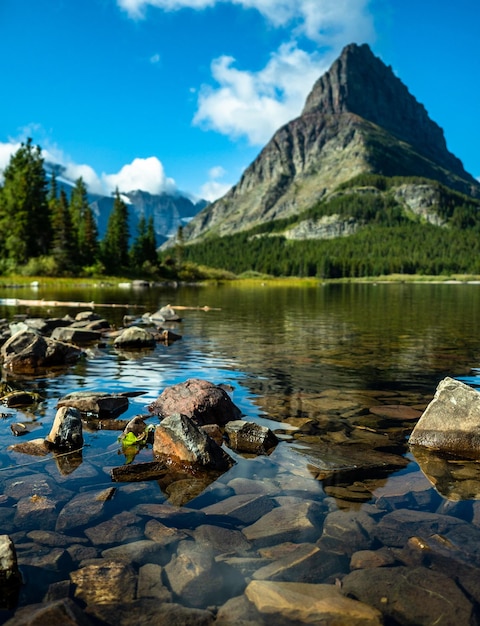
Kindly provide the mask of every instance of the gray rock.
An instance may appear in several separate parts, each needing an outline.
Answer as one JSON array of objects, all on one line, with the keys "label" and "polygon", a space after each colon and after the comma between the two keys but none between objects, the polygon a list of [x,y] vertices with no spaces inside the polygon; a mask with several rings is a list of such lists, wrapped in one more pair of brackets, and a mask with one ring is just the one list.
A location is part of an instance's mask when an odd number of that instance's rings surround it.
[{"label": "gray rock", "polygon": [[17,525],[24,530],[40,529],[43,530],[54,530],[57,516],[57,503],[53,500],[45,496],[39,495],[33,495],[29,497],[24,497],[18,500],[14,520]]},{"label": "gray rock", "polygon": [[155,457],[164,458],[183,464],[194,465],[213,470],[224,471],[230,468],[234,463],[233,459],[212,439],[204,432],[187,416],[176,413],[164,419],[155,429],[153,449]]},{"label": "gray rock", "polygon": [[90,526],[104,514],[107,501],[111,498],[112,491],[110,489],[99,491],[91,491],[79,494],[66,503],[58,515],[55,529],[57,532],[68,531],[84,526]]},{"label": "gray rock", "polygon": [[295,546],[284,556],[255,571],[252,576],[255,580],[285,581],[307,583],[318,583],[325,582],[331,577],[345,571],[345,559],[338,555],[321,550],[315,544],[303,543]]},{"label": "gray rock", "polygon": [[344,626],[382,626],[383,622],[380,611],[361,602],[343,596],[339,589],[333,585],[286,582],[260,581],[251,581],[245,591],[246,596],[255,606],[258,612],[265,616],[269,625],[287,620],[289,624],[320,624],[324,626],[334,626],[338,624]]},{"label": "gray rock", "polygon": [[83,355],[83,351],[75,346],[40,336],[33,332],[26,330],[14,335],[2,345],[0,352],[4,368],[20,373],[34,373],[38,370],[50,367],[58,367],[73,364]]},{"label": "gray rock", "polygon": [[161,602],[171,602],[172,598],[172,594],[168,588],[162,583],[162,568],[159,564],[148,563],[140,567],[139,571],[137,591],[137,597],[142,598],[147,597],[156,598]]},{"label": "gray rock", "polygon": [[346,510],[338,510],[329,513],[325,519],[320,544],[330,550],[334,550],[349,556],[358,551],[372,548],[375,542],[375,538],[374,534],[376,526],[374,519],[364,511]]},{"label": "gray rock", "polygon": [[243,420],[234,420],[227,423],[225,427],[229,447],[237,451],[258,454],[265,454],[277,445],[278,439],[270,429],[261,425]]},{"label": "gray rock", "polygon": [[241,595],[230,599],[218,609],[215,626],[265,626],[266,623],[261,615],[256,609],[254,605],[249,601],[245,595]]},{"label": "gray rock", "polygon": [[147,563],[152,563],[161,565],[165,565],[168,561],[171,555],[171,551],[165,546],[157,542],[149,540],[138,540],[127,543],[111,547],[103,550],[102,555],[104,559],[127,563],[132,563],[138,565],[143,565]]},{"label": "gray rock", "polygon": [[114,343],[114,347],[127,348],[151,348],[155,346],[155,339],[151,332],[143,328],[136,326],[130,326],[122,331],[120,335],[115,338]]},{"label": "gray rock", "polygon": [[231,594],[236,595],[244,589],[244,581],[238,572],[221,563],[216,563],[213,550],[207,546],[200,545],[196,542],[184,541],[179,544],[177,553],[165,568],[168,583],[174,594],[182,603],[188,606],[200,608],[224,602]]},{"label": "gray rock", "polygon": [[203,514],[215,516],[219,515],[232,517],[244,524],[252,524],[271,511],[275,505],[269,497],[263,495],[253,494],[243,494],[233,496],[203,508]]},{"label": "gray rock", "polygon": [[377,568],[353,571],[342,580],[342,592],[374,607],[383,613],[386,619],[403,626],[418,624],[425,626],[469,626],[472,622],[474,611],[472,605],[452,579],[439,572],[423,567],[411,568],[401,567]]},{"label": "gray rock", "polygon": [[102,336],[99,331],[82,328],[77,328],[70,326],[67,327],[55,328],[50,337],[55,340],[78,345],[83,345],[99,341]]},{"label": "gray rock", "polygon": [[96,620],[94,624],[110,624],[116,626],[213,626],[215,620],[214,616],[210,611],[182,606],[174,603],[161,602],[156,598],[140,598],[128,604],[109,605],[105,604],[97,604],[89,609]]},{"label": "gray rock", "polygon": [[138,524],[141,518],[128,511],[124,511],[95,526],[86,529],[85,533],[94,546],[105,545],[109,545],[142,539],[144,535],[143,531]]},{"label": "gray rock", "polygon": [[411,446],[420,446],[453,454],[474,458],[478,458],[480,451],[480,393],[471,387],[459,381],[447,377],[438,384],[434,397],[417,423],[412,433],[409,441]]},{"label": "gray rock", "polygon": [[122,414],[128,408],[129,402],[128,398],[130,394],[111,394],[100,392],[81,391],[79,392],[73,392],[61,398],[57,403],[57,407],[69,406],[77,409],[82,412],[89,413],[95,413],[101,416],[106,416],[110,417]]},{"label": "gray rock", "polygon": [[18,567],[17,557],[14,544],[9,536],[4,534],[0,536],[0,596],[1,598],[3,588],[13,585],[14,586],[19,584],[21,580],[21,576]]},{"label": "gray rock", "polygon": [[58,409],[51,429],[45,440],[48,446],[60,450],[79,450],[83,445],[83,439],[82,422],[80,413],[76,408],[64,406]]},{"label": "gray rock", "polygon": [[166,388],[155,401],[148,406],[149,411],[153,414],[165,417],[178,413],[189,417],[199,425],[214,423],[221,425],[240,418],[241,412],[234,404],[227,393],[222,387],[201,379],[190,379],[184,382]]},{"label": "gray rock", "polygon": [[404,509],[400,510],[396,510],[384,516],[379,522],[374,531],[375,535],[384,545],[394,547],[403,547],[411,536],[421,536],[427,538],[436,533],[443,534],[448,534],[453,531],[458,527],[465,527],[466,530],[473,530],[470,524],[451,516],[450,516]]},{"label": "gray rock", "polygon": [[240,531],[224,528],[219,526],[206,524],[200,526],[192,532],[193,536],[196,541],[203,546],[208,546],[213,550],[215,554],[219,554],[226,553],[247,555],[251,549],[251,545]]},{"label": "gray rock", "polygon": [[243,532],[248,540],[258,547],[271,545],[289,541],[298,543],[315,541],[319,538],[320,530],[317,524],[315,513],[318,509],[313,502],[306,501],[302,504],[277,507],[261,517],[257,522],[244,528]]},{"label": "gray rock", "polygon": [[92,626],[93,622],[89,618],[84,612],[72,599],[66,598],[55,601],[39,604],[25,606],[18,609],[15,613],[14,617],[6,622],[6,626],[34,626],[47,625],[52,626],[56,625],[67,626]]}]

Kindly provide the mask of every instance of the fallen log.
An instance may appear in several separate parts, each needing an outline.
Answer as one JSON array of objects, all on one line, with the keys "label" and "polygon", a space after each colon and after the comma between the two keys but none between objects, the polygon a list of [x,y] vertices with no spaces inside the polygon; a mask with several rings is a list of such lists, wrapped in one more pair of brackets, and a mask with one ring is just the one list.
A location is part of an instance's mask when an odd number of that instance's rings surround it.
[{"label": "fallen log", "polygon": [[88,302],[74,301],[38,300],[34,300],[10,298],[6,298],[4,299],[0,299],[0,305],[5,306],[17,306],[60,307],[88,307],[92,309],[96,307],[123,308],[145,308],[144,305],[133,304],[129,303],[122,304],[112,303],[96,303],[93,301]]},{"label": "fallen log", "polygon": [[112,481],[115,482],[135,482],[159,479],[168,469],[165,463],[156,461],[151,462],[137,463],[112,468],[110,472]]}]

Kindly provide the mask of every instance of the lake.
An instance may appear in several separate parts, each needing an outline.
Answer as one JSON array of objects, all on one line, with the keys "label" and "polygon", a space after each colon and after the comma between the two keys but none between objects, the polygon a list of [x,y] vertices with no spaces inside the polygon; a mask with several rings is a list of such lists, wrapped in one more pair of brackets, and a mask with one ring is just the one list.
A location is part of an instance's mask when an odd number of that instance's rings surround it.
[{"label": "lake", "polygon": [[[0,518],[2,531],[13,538],[24,582],[18,597],[18,609],[53,598],[62,581],[103,563],[127,562],[136,590],[130,599],[121,586],[108,602],[84,590],[77,575],[68,593],[88,614],[103,623],[129,623],[126,615],[155,615],[153,604],[184,609],[183,624],[198,611],[198,623],[227,624],[245,614],[251,624],[304,623],[290,607],[263,607],[266,581],[326,585],[377,610],[386,623],[432,624],[436,613],[456,616],[455,625],[475,623],[480,597],[480,514],[477,463],[461,460],[416,458],[407,443],[415,421],[433,397],[438,382],[448,375],[478,386],[480,284],[320,284],[309,287],[249,285],[157,287],[139,289],[104,286],[67,289],[41,287],[0,288],[0,299],[95,302],[94,311],[119,328],[126,315],[139,318],[167,304],[178,307],[182,320],[161,325],[181,335],[181,340],[146,351],[120,352],[108,341],[89,347],[85,358],[67,369],[25,377],[3,372],[3,380],[14,388],[37,392],[41,399],[32,409],[1,407]],[[9,446],[48,435],[59,399],[71,391],[144,392],[131,398],[122,420],[143,414],[164,388],[193,377],[232,386],[231,397],[246,419],[269,427],[280,439],[271,454],[255,456],[231,452],[236,465],[209,484],[198,479],[112,483],[110,471],[127,462],[116,431],[85,426],[82,455],[71,465],[52,454],[42,457],[12,451]],[[91,307],[43,307],[0,305],[0,318],[72,316]],[[89,510],[100,492],[110,495],[91,515],[75,521],[78,507]],[[206,576],[186,581],[180,562],[195,564]],[[132,552],[142,541],[159,547],[154,556]],[[32,431],[22,437],[12,435],[11,424],[26,423]],[[152,460],[151,446],[141,450],[132,463]],[[17,606],[2,607],[0,619],[8,620]],[[377,597],[361,577],[376,581]],[[401,598],[410,593],[408,606]]]}]

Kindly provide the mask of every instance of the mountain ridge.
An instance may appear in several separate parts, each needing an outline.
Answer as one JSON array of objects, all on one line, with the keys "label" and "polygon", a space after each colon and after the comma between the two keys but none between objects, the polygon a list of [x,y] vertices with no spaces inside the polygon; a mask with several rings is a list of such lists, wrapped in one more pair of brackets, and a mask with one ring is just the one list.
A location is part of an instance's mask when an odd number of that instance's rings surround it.
[{"label": "mountain ridge", "polygon": [[[367,44],[349,44],[328,71],[317,80],[307,98],[301,115],[280,128],[242,175],[239,181],[225,195],[202,210],[183,228],[183,241],[188,244],[212,236],[221,236],[245,230],[267,221],[290,217],[315,204],[334,190],[337,186],[362,173],[376,173],[388,176],[419,176],[435,180],[472,197],[480,197],[480,184],[465,171],[460,160],[448,150],[443,131],[429,116],[424,106],[418,102],[392,70],[373,54]],[[162,247],[167,248],[175,243],[172,238]]]}]

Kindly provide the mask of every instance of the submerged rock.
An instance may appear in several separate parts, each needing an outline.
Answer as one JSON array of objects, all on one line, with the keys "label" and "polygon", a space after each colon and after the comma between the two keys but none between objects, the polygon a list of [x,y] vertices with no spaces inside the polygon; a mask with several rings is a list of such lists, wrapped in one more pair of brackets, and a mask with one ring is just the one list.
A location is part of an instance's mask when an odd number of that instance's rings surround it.
[{"label": "submerged rock", "polygon": [[410,437],[410,445],[420,446],[456,455],[478,458],[480,454],[480,393],[466,384],[446,376],[439,384],[434,397],[417,423]]},{"label": "submerged rock", "polygon": [[77,408],[79,411],[87,413],[95,413],[101,416],[106,416],[111,417],[120,415],[128,408],[129,402],[128,398],[140,395],[144,392],[127,392],[115,394],[109,394],[104,392],[80,391],[66,395],[57,402],[57,407],[67,406]]},{"label": "submerged rock", "polygon": [[230,421],[239,419],[241,415],[240,409],[234,404],[225,389],[208,381],[200,379],[190,379],[186,381],[166,388],[154,402],[149,405],[148,409],[152,414],[167,417],[178,412],[190,418],[199,425],[214,423],[223,425]]},{"label": "submerged rock", "polygon": [[15,606],[21,581],[21,575],[18,568],[17,557],[14,545],[10,537],[4,534],[0,536],[0,608],[11,608]]},{"label": "submerged rock", "polygon": [[272,623],[285,619],[290,623],[301,624],[307,623],[314,624],[342,624],[342,626],[381,626],[383,622],[380,611],[359,601],[347,598],[334,585],[285,582],[261,581],[251,581],[245,591],[247,597],[261,614]]}]

